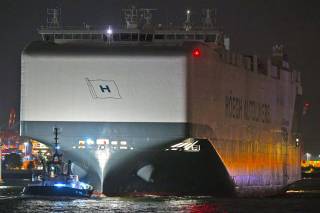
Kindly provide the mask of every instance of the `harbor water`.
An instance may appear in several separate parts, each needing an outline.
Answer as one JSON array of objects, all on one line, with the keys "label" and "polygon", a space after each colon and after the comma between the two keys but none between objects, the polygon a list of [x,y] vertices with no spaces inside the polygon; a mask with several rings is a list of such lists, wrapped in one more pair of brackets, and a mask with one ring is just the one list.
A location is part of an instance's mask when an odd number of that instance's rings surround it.
[{"label": "harbor water", "polygon": [[110,197],[86,199],[67,200],[27,199],[20,196],[21,188],[17,187],[8,189],[0,189],[0,212],[35,212],[39,213],[48,212],[75,212],[79,213],[84,212],[144,212],[169,212],[212,213],[236,213],[261,212],[272,213],[277,212],[281,213],[294,212],[317,212],[316,206],[318,205],[319,198],[226,198],[204,197],[190,196],[184,197],[166,196],[168,197],[155,196],[133,197]]}]

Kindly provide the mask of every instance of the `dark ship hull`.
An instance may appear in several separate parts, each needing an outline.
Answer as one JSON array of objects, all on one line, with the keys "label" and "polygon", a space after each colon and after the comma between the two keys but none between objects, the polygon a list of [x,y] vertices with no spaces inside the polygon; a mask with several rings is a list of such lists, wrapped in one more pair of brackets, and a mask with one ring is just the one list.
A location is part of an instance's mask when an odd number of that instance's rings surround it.
[{"label": "dark ship hull", "polygon": [[[165,195],[205,195],[228,196],[235,195],[234,185],[228,174],[226,169],[218,155],[207,141],[198,142],[202,149],[198,152],[188,152],[181,150],[172,150],[154,151],[135,152],[128,158],[126,153],[117,153],[109,160],[108,164],[109,168],[104,179],[103,192],[107,195],[142,195],[146,194]],[[150,177],[144,178],[143,174],[139,175],[139,170],[145,169],[148,174],[148,168],[152,170],[150,173]],[[118,164],[119,160],[123,163]]]}]

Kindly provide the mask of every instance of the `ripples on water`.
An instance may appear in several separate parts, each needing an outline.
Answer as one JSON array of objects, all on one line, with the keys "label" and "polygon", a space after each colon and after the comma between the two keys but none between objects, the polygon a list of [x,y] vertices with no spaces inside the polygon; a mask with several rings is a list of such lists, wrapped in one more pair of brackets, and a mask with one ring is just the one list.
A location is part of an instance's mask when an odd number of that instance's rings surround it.
[{"label": "ripples on water", "polygon": [[319,212],[318,207],[319,199],[315,198],[305,199],[307,198],[262,198],[241,199],[239,198],[227,199],[208,197],[158,197],[154,196],[140,197],[109,197],[98,199],[82,199],[65,201],[30,199],[24,199],[11,193],[12,194],[3,194],[0,197],[0,212],[4,212],[8,213],[13,212],[34,212],[38,213],[57,212],[76,212],[78,213],[105,212],[161,212],[165,213],[170,212],[211,213],[229,213],[233,212],[237,213],[258,212],[286,212]]},{"label": "ripples on water", "polygon": [[126,198],[114,198],[92,199],[88,199],[68,201],[38,200],[15,198],[7,198],[9,197],[0,199],[0,212],[34,212],[38,213],[51,212],[75,212],[80,213],[84,212],[88,213],[93,212],[170,212],[211,213],[246,212],[320,212],[317,208],[319,200],[315,199],[217,199],[209,197],[160,197]]}]

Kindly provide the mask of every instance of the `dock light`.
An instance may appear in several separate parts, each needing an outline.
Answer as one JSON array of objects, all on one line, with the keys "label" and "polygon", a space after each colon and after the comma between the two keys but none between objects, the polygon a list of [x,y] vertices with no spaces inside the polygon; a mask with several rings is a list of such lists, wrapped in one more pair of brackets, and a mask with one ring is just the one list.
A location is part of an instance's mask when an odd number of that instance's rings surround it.
[{"label": "dock light", "polygon": [[190,14],[191,11],[189,10],[185,11],[188,13],[186,14]]},{"label": "dock light", "polygon": [[29,143],[28,142],[24,142],[25,150],[24,148],[25,154],[26,155],[27,155],[28,147]]},{"label": "dock light", "polygon": [[90,138],[89,137],[86,141],[88,145],[93,145],[94,143],[94,141]]},{"label": "dock light", "polygon": [[195,48],[192,52],[193,57],[200,57],[201,55],[201,50],[199,48]]},{"label": "dock light", "polygon": [[310,153],[306,153],[307,162],[308,160],[309,162],[312,155]]}]

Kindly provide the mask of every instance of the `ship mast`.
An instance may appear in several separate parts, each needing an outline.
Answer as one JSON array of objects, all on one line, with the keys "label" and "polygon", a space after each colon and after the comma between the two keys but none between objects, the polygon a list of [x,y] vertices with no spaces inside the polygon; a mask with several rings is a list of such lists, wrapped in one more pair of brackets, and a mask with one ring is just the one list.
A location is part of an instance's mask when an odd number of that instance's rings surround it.
[{"label": "ship mast", "polygon": [[136,29],[138,26],[138,9],[136,7],[132,6],[132,7],[127,9],[123,9],[124,17],[126,25],[126,29]]},{"label": "ship mast", "polygon": [[191,16],[191,12],[192,11],[188,10],[186,12],[186,19],[184,23],[184,27],[185,31],[190,31],[192,29]]},{"label": "ship mast", "polygon": [[205,29],[212,29],[214,26],[216,22],[215,18],[216,14],[216,10],[215,9],[211,9],[207,8],[208,9],[203,9],[202,12],[204,16],[202,22],[204,30]]},{"label": "ship mast", "polygon": [[59,151],[58,151],[60,148],[58,140],[59,139],[58,136],[59,132],[58,134],[58,129],[56,126],[54,129],[54,141],[55,139],[54,146],[54,151],[55,149],[53,156],[53,161],[54,163],[58,163],[62,162],[62,154],[59,154]]},{"label": "ship mast", "polygon": [[61,26],[60,23],[61,9],[59,8],[54,8],[52,9],[47,9],[47,27],[50,28],[59,28]]}]

